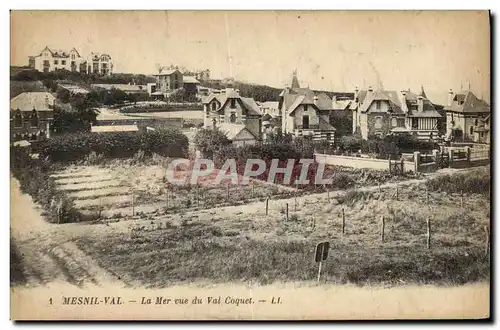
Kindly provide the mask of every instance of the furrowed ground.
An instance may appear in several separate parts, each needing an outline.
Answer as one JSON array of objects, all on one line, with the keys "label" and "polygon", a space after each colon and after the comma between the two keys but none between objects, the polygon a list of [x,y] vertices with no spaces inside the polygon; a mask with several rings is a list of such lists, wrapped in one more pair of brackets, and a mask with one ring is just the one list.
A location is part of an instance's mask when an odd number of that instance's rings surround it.
[{"label": "furrowed ground", "polygon": [[[489,279],[490,265],[485,226],[489,226],[490,204],[488,196],[475,190],[488,189],[484,185],[460,193],[428,190],[422,179],[397,185],[393,183],[345,192],[325,193],[269,201],[269,214],[265,215],[265,202],[260,201],[238,206],[230,206],[201,210],[185,210],[179,213],[162,215],[154,214],[137,216],[130,220],[91,225],[93,235],[82,234],[74,238],[76,245],[95,260],[103,268],[130,284],[151,287],[164,287],[186,282],[251,282],[261,284],[279,282],[316,280],[317,266],[313,259],[315,245],[322,241],[330,241],[330,256],[323,266],[322,281],[329,283],[354,283],[360,285],[382,284],[393,285],[420,284],[454,285]],[[489,168],[467,171],[463,177],[478,177],[489,181]],[[430,249],[426,246],[427,219],[430,219],[431,231]],[[381,216],[385,219],[385,242],[381,241]],[[444,177],[438,184],[449,189],[450,178]],[[342,209],[345,217],[345,233],[342,234]],[[288,203],[288,222],[286,218],[286,203]],[[467,184],[467,180],[460,177],[462,184]]]}]

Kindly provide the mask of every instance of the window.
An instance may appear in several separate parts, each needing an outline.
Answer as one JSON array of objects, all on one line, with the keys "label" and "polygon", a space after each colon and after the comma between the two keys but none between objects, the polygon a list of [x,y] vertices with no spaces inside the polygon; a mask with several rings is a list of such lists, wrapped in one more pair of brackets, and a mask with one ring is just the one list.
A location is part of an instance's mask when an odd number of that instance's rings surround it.
[{"label": "window", "polygon": [[22,115],[20,111],[18,109],[15,114],[14,121],[14,127],[18,128],[22,127]]},{"label": "window", "polygon": [[398,125],[397,118],[393,117],[392,120],[392,127],[397,127]]},{"label": "window", "polygon": [[71,56],[72,61],[73,60],[75,60],[75,56],[73,53]]},{"label": "window", "polygon": [[302,128],[304,129],[308,129],[309,127],[309,116],[305,115],[304,115],[302,119]]},{"label": "window", "polygon": [[233,111],[230,115],[230,121],[231,123],[235,123],[236,121],[236,115]]},{"label": "window", "polygon": [[381,102],[380,101],[376,101],[376,108],[378,111],[381,107]]},{"label": "window", "polygon": [[418,127],[418,120],[417,118],[413,118],[412,121],[412,129],[418,129],[419,125]]},{"label": "window", "polygon": [[34,109],[31,114],[30,119],[30,123],[31,127],[38,127],[38,117],[35,109]]},{"label": "window", "polygon": [[58,60],[54,60],[54,64],[57,65],[58,65]]},{"label": "window", "polygon": [[474,129],[473,131],[473,126],[470,126],[470,135],[473,135]]},{"label": "window", "polygon": [[212,104],[212,110],[215,111],[216,111],[217,107],[217,102],[214,101]]},{"label": "window", "polygon": [[478,119],[475,119],[474,124],[476,126],[478,126]]},{"label": "window", "polygon": [[233,108],[236,108],[236,100],[235,99],[231,99],[231,106],[229,107]]},{"label": "window", "polygon": [[329,141],[331,140],[331,133],[326,133],[326,140]]},{"label": "window", "polygon": [[379,117],[375,117],[375,122],[374,126],[377,130],[378,129],[382,128],[383,123],[382,121],[382,117],[378,116]]},{"label": "window", "polygon": [[308,106],[306,103],[304,106],[304,112],[307,112],[308,110]]},{"label": "window", "polygon": [[66,60],[62,60],[61,63],[62,65],[66,65]]}]

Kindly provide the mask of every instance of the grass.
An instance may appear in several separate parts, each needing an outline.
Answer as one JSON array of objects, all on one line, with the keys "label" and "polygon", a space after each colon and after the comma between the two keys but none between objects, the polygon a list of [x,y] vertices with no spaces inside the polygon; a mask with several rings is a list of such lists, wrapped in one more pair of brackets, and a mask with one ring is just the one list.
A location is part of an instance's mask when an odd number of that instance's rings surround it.
[{"label": "grass", "polygon": [[26,278],[23,271],[24,268],[22,258],[14,240],[11,237],[10,244],[10,280],[11,286],[15,285],[24,284],[26,283]]},{"label": "grass", "polygon": [[430,190],[451,193],[474,193],[481,194],[489,198],[491,181],[490,168],[486,168],[476,169],[471,171],[455,173],[450,175],[442,175],[427,181],[427,185]]},{"label": "grass", "polygon": [[[237,282],[256,282],[262,284],[292,281],[315,281],[317,266],[313,259],[316,243],[327,240],[331,247],[329,258],[323,266],[323,280],[329,283],[353,283],[359,285],[385,284],[389,285],[418,284],[454,285],[489,279],[489,258],[485,254],[485,235],[482,227],[489,222],[489,202],[479,195],[466,195],[467,212],[458,206],[456,198],[432,192],[427,203],[423,186],[401,187],[398,200],[391,199],[392,191],[372,192],[368,194],[358,194],[343,204],[333,204],[319,198],[309,203],[301,203],[297,211],[290,207],[290,222],[283,221],[282,204],[277,200],[271,205],[268,217],[261,213],[236,213],[217,220],[205,213],[163,216],[148,220],[132,235],[109,233],[104,238],[88,236],[79,238],[76,243],[102,266],[129,282],[151,287],[165,287],[184,282],[205,281],[218,283]],[[431,250],[426,247],[426,218],[432,219],[432,231]],[[342,207],[346,211],[346,233],[342,236],[340,216]],[[385,217],[385,242],[380,241],[380,215]]]}]

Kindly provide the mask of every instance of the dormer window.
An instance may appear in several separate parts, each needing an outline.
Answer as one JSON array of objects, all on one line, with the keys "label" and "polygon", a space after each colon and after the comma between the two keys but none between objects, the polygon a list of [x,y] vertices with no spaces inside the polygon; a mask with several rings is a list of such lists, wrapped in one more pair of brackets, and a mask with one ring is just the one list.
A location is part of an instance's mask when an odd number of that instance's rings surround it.
[{"label": "dormer window", "polygon": [[376,101],[376,108],[378,111],[381,107],[381,101]]},{"label": "dormer window", "polygon": [[236,115],[233,111],[230,115],[230,121],[231,123],[235,123],[236,121]]},{"label": "dormer window", "polygon": [[229,100],[231,101],[231,103],[230,107],[232,108],[236,108],[236,100],[234,99]]},{"label": "dormer window", "polygon": [[216,111],[217,107],[217,102],[214,101],[212,104],[212,110],[215,111]]},{"label": "dormer window", "polygon": [[308,110],[308,106],[306,103],[304,106],[304,112],[307,112]]}]

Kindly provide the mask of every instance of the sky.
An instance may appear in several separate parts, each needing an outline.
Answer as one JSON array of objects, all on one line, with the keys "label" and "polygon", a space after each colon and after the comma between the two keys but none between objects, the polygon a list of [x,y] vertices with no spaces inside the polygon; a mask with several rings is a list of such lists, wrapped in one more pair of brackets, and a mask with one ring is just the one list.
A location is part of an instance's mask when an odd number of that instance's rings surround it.
[{"label": "sky", "polygon": [[233,77],[239,80],[282,88],[291,83],[292,71],[297,70],[300,85],[323,90],[350,92],[356,87],[381,86],[386,89],[398,90],[407,89],[418,91],[423,85],[428,96],[434,103],[445,103],[450,87],[455,92],[470,88],[479,97],[489,102],[490,96],[490,32],[489,13],[483,11],[225,11],[11,11],[11,65],[27,65],[29,55],[38,55],[45,46],[68,50],[74,47],[83,55],[92,52],[108,53],[113,59],[115,72],[151,74],[156,73],[160,65],[176,64],[191,69],[210,69],[213,78]]}]

